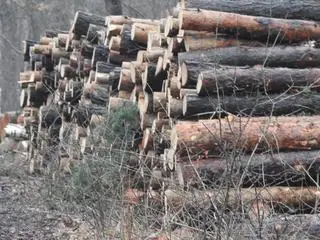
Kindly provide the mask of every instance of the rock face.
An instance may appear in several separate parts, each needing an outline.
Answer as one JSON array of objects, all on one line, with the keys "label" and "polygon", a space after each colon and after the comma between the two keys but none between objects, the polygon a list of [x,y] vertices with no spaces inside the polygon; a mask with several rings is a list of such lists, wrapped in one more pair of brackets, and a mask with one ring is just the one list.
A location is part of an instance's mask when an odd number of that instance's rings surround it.
[{"label": "rock face", "polygon": [[[0,101],[1,112],[18,109],[18,103],[19,89],[17,85],[17,80],[19,76],[19,72],[23,69],[23,62],[21,62],[21,45],[17,45],[24,39],[38,39],[45,29],[55,29],[68,30],[69,24],[73,18],[74,14],[77,10],[89,11],[98,15],[106,15],[110,14],[109,3],[113,0],[33,0],[27,1],[21,0],[11,1],[5,0],[0,2],[0,88],[3,89]],[[158,1],[154,0],[122,0],[122,13],[125,15],[142,18],[157,18],[166,16],[166,10],[174,6],[177,1],[173,0]]]}]

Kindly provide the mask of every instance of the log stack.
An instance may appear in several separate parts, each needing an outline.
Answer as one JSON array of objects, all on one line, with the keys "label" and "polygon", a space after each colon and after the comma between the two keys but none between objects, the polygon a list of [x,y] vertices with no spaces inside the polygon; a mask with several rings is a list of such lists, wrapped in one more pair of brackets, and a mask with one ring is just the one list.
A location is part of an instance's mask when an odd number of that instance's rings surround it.
[{"label": "log stack", "polygon": [[[231,1],[186,0],[180,2],[168,18],[156,20],[140,19],[121,16],[110,16],[104,17],[78,11],[69,31],[46,31],[39,41],[24,40],[24,52],[25,70],[20,73],[21,99],[20,104],[23,109],[25,126],[28,130],[31,144],[30,153],[31,170],[42,168],[45,162],[65,158],[80,159],[83,154],[92,154],[94,147],[91,140],[92,130],[102,122],[105,114],[112,114],[116,108],[135,105],[139,108],[142,137],[133,146],[140,157],[139,161],[140,169],[149,168],[151,177],[150,186],[146,189],[129,189],[125,199],[131,204],[136,204],[144,198],[150,198],[164,207],[165,214],[187,206],[195,199],[199,200],[202,209],[213,199],[225,198],[229,190],[228,200],[224,207],[236,209],[241,201],[251,212],[253,202],[259,202],[266,206],[298,212],[302,209],[310,208],[317,209],[320,159],[320,95],[320,50],[316,45],[320,37],[319,18],[319,4],[314,1],[304,1],[303,6],[296,5],[302,1],[282,1],[269,6],[258,1],[237,0]],[[60,149],[48,154],[48,147]],[[242,7],[249,3],[251,7]]]}]

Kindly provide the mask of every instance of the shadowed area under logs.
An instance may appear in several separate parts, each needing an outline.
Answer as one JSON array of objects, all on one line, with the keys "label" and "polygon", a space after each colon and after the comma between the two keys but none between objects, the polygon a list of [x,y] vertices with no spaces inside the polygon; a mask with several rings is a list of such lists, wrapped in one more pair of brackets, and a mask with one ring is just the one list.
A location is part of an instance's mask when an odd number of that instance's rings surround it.
[{"label": "shadowed area under logs", "polygon": [[[107,195],[122,206],[113,230],[126,239],[319,239],[320,233],[319,221],[320,127],[320,50],[317,42],[320,37],[320,3],[316,1],[285,0],[281,1],[215,0],[182,0],[170,13],[168,17],[159,19],[144,19],[118,15],[100,16],[79,11],[66,31],[43,35],[39,41],[24,40],[24,60],[26,68],[20,74],[21,97],[20,104],[23,109],[24,125],[29,134],[29,160],[31,172],[44,172],[51,163],[68,167],[70,173],[79,166],[87,168],[80,174],[90,173],[86,180],[95,179],[93,183],[105,181],[82,198],[87,199],[98,192],[97,202]],[[302,222],[293,232],[293,223],[285,222],[283,218]],[[113,188],[121,189],[121,195],[111,196]],[[88,189],[92,186],[81,188],[81,192]]]}]

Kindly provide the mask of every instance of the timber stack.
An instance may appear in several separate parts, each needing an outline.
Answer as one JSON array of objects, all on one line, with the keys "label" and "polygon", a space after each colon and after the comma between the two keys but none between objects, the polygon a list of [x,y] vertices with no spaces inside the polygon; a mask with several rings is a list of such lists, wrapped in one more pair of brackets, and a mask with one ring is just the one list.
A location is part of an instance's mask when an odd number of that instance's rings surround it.
[{"label": "timber stack", "polygon": [[[63,32],[48,31],[37,41],[23,41],[25,69],[20,75],[21,96],[20,104],[24,114],[24,124],[29,133],[31,145],[29,152],[31,171],[43,168],[47,161],[60,161],[64,159],[80,159],[83,155],[95,152],[91,137],[92,131],[106,115],[122,107],[136,105],[139,110],[141,138],[134,138],[132,145],[139,156],[139,167],[142,176],[151,175],[150,182],[147,188],[130,187],[125,198],[129,204],[137,204],[147,198],[153,199],[153,204],[160,204],[167,217],[197,201],[201,209],[209,208],[212,199],[227,199],[224,206],[227,210],[239,208],[239,203],[244,204],[250,213],[257,203],[265,209],[273,208],[288,212],[301,213],[302,209],[316,212],[320,194],[319,187],[320,159],[320,49],[316,47],[320,36],[320,4],[313,0],[299,1],[285,0],[269,5],[257,0],[224,1],[220,0],[186,0],[180,2],[167,18],[156,20],[140,19],[123,16],[98,16],[80,11],[76,13],[71,29]],[[47,159],[49,146],[55,157]]]}]

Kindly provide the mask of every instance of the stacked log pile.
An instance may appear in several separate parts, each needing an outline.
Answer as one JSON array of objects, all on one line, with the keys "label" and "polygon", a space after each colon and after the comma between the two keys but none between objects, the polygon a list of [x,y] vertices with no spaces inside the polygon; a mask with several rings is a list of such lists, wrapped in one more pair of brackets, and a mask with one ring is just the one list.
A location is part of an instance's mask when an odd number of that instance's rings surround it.
[{"label": "stacked log pile", "polygon": [[255,203],[261,203],[264,209],[274,208],[299,213],[306,209],[317,212],[320,157],[320,95],[320,49],[316,48],[316,42],[310,47],[309,42],[320,39],[319,12],[320,5],[314,1],[304,1],[303,7],[297,5],[299,1],[281,1],[271,7],[258,1],[226,1],[190,0],[180,2],[168,18],[157,20],[140,19],[121,16],[110,16],[104,17],[82,12],[77,12],[70,30],[64,32],[48,31],[37,41],[23,41],[25,70],[20,73],[21,99],[20,103],[24,113],[24,124],[29,133],[31,145],[29,154],[31,171],[41,168],[50,162],[68,158],[80,159],[82,155],[91,154],[95,147],[91,140],[91,132],[102,120],[106,113],[112,114],[118,108],[135,105],[139,108],[141,138],[133,137],[132,145],[139,154],[139,169],[141,177],[151,175],[147,188],[129,188],[126,197],[127,203],[136,204],[146,198],[152,199],[153,204],[164,206],[164,214],[168,215],[197,201],[199,208],[205,209],[213,199],[226,199],[224,209],[238,209],[241,203],[251,212]]}]

